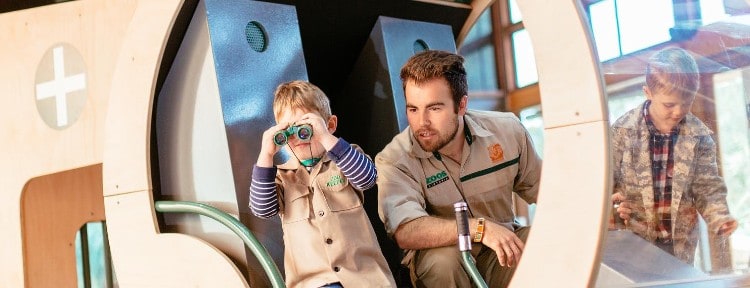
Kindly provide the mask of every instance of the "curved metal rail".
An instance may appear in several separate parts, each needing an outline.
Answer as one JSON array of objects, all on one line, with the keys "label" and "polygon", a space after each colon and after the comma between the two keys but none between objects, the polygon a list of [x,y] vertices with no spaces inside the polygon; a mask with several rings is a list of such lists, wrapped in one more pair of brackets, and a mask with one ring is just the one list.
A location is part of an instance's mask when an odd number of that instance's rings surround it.
[{"label": "curved metal rail", "polygon": [[259,261],[274,288],[286,287],[282,276],[277,266],[261,243],[257,240],[249,229],[234,217],[216,208],[206,204],[187,201],[155,201],[155,210],[159,212],[182,213],[196,213],[216,220],[227,227],[240,237]]},{"label": "curved metal rail", "polygon": [[471,254],[471,250],[472,242],[470,238],[469,226],[469,221],[467,213],[468,209],[468,204],[462,201],[454,203],[454,209],[456,218],[458,239],[458,248],[460,252],[462,260],[462,265],[465,271],[474,283],[477,288],[487,288],[488,286],[477,269],[473,258]]},{"label": "curved metal rail", "polygon": [[461,251],[462,265],[464,269],[473,281],[476,287],[482,288],[486,288],[488,287],[475,265],[474,260],[471,255],[470,251]]}]

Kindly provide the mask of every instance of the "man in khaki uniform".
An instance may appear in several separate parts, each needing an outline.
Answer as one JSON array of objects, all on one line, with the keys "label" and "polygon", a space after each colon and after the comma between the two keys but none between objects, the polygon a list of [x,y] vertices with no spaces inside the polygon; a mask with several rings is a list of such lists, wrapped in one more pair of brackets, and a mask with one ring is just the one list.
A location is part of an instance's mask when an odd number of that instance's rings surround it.
[{"label": "man in khaki uniform", "polygon": [[[529,134],[513,114],[507,113],[468,110],[466,76],[462,56],[442,51],[426,51],[412,57],[401,70],[409,128],[399,134],[377,155],[375,163],[378,169],[379,213],[387,231],[407,253],[402,263],[410,268],[413,283],[418,287],[471,287],[471,282],[461,265],[461,258],[457,246],[457,231],[453,204],[462,200],[468,204],[470,219],[469,225],[475,244],[472,253],[477,261],[477,268],[491,288],[506,286],[520,258],[529,227],[518,227],[514,221],[515,216],[512,207],[512,191],[530,203],[536,203],[542,161],[534,150]],[[478,226],[483,226],[484,233],[477,233]]]}]

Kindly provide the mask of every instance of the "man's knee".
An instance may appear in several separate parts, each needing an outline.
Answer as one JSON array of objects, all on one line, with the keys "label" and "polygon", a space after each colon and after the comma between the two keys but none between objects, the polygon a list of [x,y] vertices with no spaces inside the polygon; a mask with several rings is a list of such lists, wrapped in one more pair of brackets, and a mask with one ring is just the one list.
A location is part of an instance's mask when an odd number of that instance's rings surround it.
[{"label": "man's knee", "polygon": [[412,279],[416,283],[418,287],[442,287],[451,286],[451,283],[455,283],[458,288],[469,283],[468,275],[464,271],[462,265],[462,260],[459,252],[456,247],[450,246],[448,247],[442,247],[417,251],[413,264]]}]

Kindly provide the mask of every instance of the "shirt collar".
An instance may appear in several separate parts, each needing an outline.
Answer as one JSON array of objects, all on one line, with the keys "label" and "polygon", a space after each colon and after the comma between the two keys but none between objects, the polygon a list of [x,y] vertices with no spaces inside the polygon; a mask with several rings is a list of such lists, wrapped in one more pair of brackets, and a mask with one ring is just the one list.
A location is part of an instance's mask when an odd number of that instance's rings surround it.
[{"label": "shirt collar", "polygon": [[[476,122],[468,115],[463,115],[464,123],[464,127],[463,132],[465,141],[469,146],[476,141],[476,137],[486,137],[494,135],[489,131],[482,127]],[[412,144],[411,152],[415,157],[420,158],[428,158],[436,155],[432,153],[423,150],[417,141],[414,137],[413,132],[409,126],[409,137]],[[439,156],[435,158],[439,158]]]},{"label": "shirt collar", "polygon": [[[301,168],[305,168],[299,161],[291,152],[286,152],[284,153],[288,153],[288,157],[287,161],[282,164],[278,165],[277,166],[278,169],[289,170],[296,170]],[[319,164],[322,163],[327,162],[332,160],[328,157],[328,153],[326,151],[321,157],[317,164],[313,166],[313,168]]]}]

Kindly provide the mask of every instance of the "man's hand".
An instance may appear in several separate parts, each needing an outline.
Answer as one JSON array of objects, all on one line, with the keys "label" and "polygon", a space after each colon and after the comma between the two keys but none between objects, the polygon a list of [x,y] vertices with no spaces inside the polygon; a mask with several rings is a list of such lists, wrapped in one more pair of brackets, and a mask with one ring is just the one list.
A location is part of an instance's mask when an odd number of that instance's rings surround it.
[{"label": "man's hand", "polygon": [[484,236],[481,243],[495,251],[500,265],[510,267],[517,265],[520,260],[521,255],[524,248],[524,243],[514,232],[501,225],[488,221],[485,224]]}]

